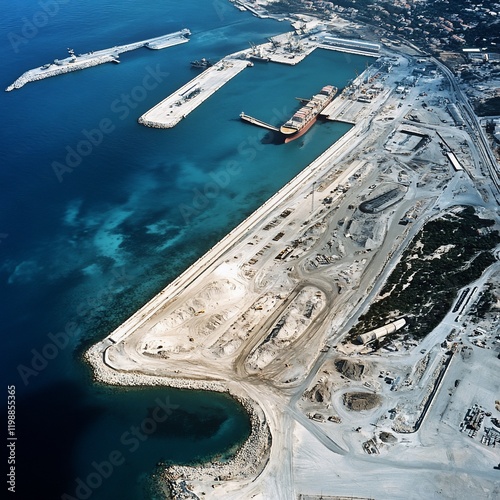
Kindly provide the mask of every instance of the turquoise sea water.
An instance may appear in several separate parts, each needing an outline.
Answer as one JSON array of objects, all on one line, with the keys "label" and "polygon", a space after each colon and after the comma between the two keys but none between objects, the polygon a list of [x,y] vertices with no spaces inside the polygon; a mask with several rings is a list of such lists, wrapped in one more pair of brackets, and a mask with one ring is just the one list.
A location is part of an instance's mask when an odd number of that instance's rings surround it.
[{"label": "turquoise sea water", "polygon": [[[47,2],[6,0],[0,8],[0,53],[3,61],[0,84],[4,89],[26,70],[65,56],[67,46],[79,53],[148,38],[187,27],[193,32],[190,43],[159,51],[143,49],[121,55],[121,65],[105,65],[29,84],[11,93],[0,93],[2,120],[0,139],[0,291],[3,308],[2,380],[17,390],[17,438],[16,477],[20,498],[60,498],[63,493],[76,496],[77,479],[84,480],[116,450],[125,460],[91,492],[91,499],[147,499],[147,478],[158,461],[190,462],[229,451],[248,434],[248,418],[239,406],[225,395],[165,389],[110,389],[93,384],[80,358],[84,347],[109,333],[349,129],[347,125],[319,122],[303,137],[285,146],[266,141],[266,132],[238,120],[241,111],[278,125],[297,108],[296,96],[309,97],[327,83],[341,88],[372,60],[328,51],[317,51],[296,67],[262,63],[245,70],[172,130],[152,130],[137,124],[137,117],[197,74],[188,61],[205,57],[215,60],[291,28],[286,24],[241,13],[225,1],[185,0]],[[104,119],[112,128],[80,163],[58,177],[54,171],[54,161],[63,165],[69,150],[74,150]],[[168,397],[174,409],[136,449],[123,435],[148,421],[158,404],[157,397]],[[153,72],[157,86],[144,92],[144,78]],[[37,20],[39,27],[30,32],[26,26]],[[52,13],[44,21],[42,4]],[[66,339],[54,349],[54,338]]]}]

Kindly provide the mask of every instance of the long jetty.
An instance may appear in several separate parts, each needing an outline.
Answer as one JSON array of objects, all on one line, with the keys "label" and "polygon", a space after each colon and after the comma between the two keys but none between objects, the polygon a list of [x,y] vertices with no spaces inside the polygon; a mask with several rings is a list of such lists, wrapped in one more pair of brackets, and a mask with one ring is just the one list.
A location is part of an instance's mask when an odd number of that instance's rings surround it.
[{"label": "long jetty", "polygon": [[240,118],[245,121],[254,125],[270,130],[278,132],[279,128],[274,126],[255,118],[245,114],[243,111],[240,115]]},{"label": "long jetty", "polygon": [[188,42],[190,33],[189,29],[184,29],[180,31],[141,41],[83,54],[79,55],[75,55],[70,52],[70,57],[55,61],[37,68],[32,69],[24,73],[12,84],[4,90],[9,91],[21,88],[27,83],[67,73],[84,69],[109,62],[119,63],[119,54],[145,47],[153,50],[157,50]]},{"label": "long jetty", "polygon": [[244,59],[232,58],[228,56],[203,72],[172,94],[149,110],[139,118],[138,122],[148,127],[164,129],[172,128],[226,83],[252,63]]}]

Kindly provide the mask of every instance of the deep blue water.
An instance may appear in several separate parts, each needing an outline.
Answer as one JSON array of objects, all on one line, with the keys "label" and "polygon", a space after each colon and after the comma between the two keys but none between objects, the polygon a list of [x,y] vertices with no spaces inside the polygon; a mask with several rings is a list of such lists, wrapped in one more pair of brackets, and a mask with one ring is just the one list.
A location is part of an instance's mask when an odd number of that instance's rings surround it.
[{"label": "deep blue water", "polygon": [[[121,65],[105,65],[33,83],[10,93],[0,92],[1,127],[0,140],[0,291],[2,302],[2,381],[17,388],[17,438],[16,475],[19,498],[61,498],[63,492],[75,496],[78,477],[83,480],[115,451],[125,460],[91,492],[90,499],[146,499],[147,478],[160,459],[186,463],[228,451],[248,434],[248,418],[238,405],[224,395],[164,389],[110,389],[93,384],[80,357],[85,346],[109,333],[349,129],[345,124],[318,123],[304,137],[285,146],[268,143],[265,131],[239,121],[241,111],[278,125],[296,109],[295,96],[308,97],[328,83],[342,88],[371,59],[318,50],[296,67],[262,63],[245,70],[172,130],[154,130],[138,125],[137,117],[197,74],[188,61],[205,57],[213,60],[289,29],[289,25],[239,12],[226,1],[187,0],[47,2],[50,14],[43,14],[42,2],[5,0],[0,7],[0,87],[5,88],[28,69],[66,56],[66,46],[80,53],[135,41],[188,27],[193,34],[189,43],[160,51],[139,50],[121,55]],[[136,449],[123,435],[147,420],[166,397],[175,408]],[[107,132],[72,171],[59,171],[69,152],[75,149],[104,122]],[[144,91],[144,77],[154,73],[154,87]],[[54,338],[65,339],[55,350],[51,346]]]}]

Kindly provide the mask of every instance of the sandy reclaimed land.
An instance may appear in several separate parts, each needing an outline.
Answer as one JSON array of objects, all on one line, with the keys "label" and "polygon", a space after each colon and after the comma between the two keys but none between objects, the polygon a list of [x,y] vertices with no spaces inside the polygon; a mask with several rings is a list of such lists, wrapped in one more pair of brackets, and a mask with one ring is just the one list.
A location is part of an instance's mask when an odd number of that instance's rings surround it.
[{"label": "sandy reclaimed land", "polygon": [[[470,137],[471,130],[454,126],[445,102],[459,99],[439,69],[430,63],[427,74],[398,89],[414,69],[428,65],[410,56],[391,53],[375,63],[335,100],[328,113],[356,124],[349,132],[134,315],[86,354],[99,381],[128,385],[163,385],[230,392],[249,410],[253,434],[228,464],[213,463],[198,467],[172,467],[165,470],[164,483],[175,491],[175,498],[290,499],[300,495],[351,496],[382,499],[419,498],[461,498],[493,498],[498,496],[498,447],[481,442],[492,417],[500,417],[496,376],[498,319],[493,313],[484,337],[477,338],[470,314],[481,290],[498,277],[498,262],[486,270],[458,321],[450,315],[420,343],[403,336],[379,351],[345,342],[346,334],[378,294],[402,253],[426,222],[461,205],[473,205],[500,228],[494,184],[488,182],[485,158]],[[460,430],[463,418],[473,405],[481,405],[489,414],[473,439]],[[445,154],[446,142],[453,147],[464,170],[456,171]],[[345,405],[348,393],[366,394],[370,404]],[[355,364],[341,373],[336,362],[347,359]],[[480,367],[486,371],[479,379],[474,373]],[[397,188],[397,197],[383,197]],[[447,340],[451,330],[456,330],[454,339]],[[353,366],[362,361],[367,369]]]}]

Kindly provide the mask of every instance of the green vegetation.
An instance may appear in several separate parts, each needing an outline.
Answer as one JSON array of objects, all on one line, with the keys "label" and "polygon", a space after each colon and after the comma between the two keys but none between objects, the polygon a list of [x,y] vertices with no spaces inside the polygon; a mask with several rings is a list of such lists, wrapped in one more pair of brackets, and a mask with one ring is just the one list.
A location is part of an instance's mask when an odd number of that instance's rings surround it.
[{"label": "green vegetation", "polygon": [[426,224],[403,254],[400,261],[387,281],[378,299],[362,317],[350,333],[349,338],[391,322],[397,317],[405,316],[408,323],[408,332],[415,338],[422,338],[436,327],[450,309],[459,289],[480,277],[484,270],[496,260],[491,252],[500,242],[499,232],[491,230],[495,221],[479,218],[472,207],[466,207],[460,211],[456,210]]},{"label": "green vegetation", "polygon": [[500,115],[500,97],[495,97],[488,99],[483,102],[479,103],[475,106],[475,111],[478,116],[493,116]]},{"label": "green vegetation", "polygon": [[304,2],[300,0],[278,0],[267,5],[266,10],[272,14],[288,14],[292,13],[311,14],[321,18],[329,19],[331,11],[338,12],[344,17],[357,20],[398,35],[406,37],[424,47],[439,45],[439,50],[460,50],[464,47],[485,47],[496,52],[500,39],[496,11],[491,3],[474,0],[438,0],[396,4],[391,0],[336,0],[330,3],[313,2]]},{"label": "green vegetation", "polygon": [[317,16],[321,18],[322,17],[329,18],[323,7],[319,9],[315,7],[311,8],[307,6],[300,0],[280,0],[276,2],[271,3],[266,6],[267,11],[272,14],[284,14],[286,15],[291,13],[298,14],[309,14],[313,13]]},{"label": "green vegetation", "polygon": [[471,316],[475,319],[483,318],[492,311],[496,303],[496,298],[494,294],[491,290],[491,285],[487,285],[484,290],[480,295],[479,299],[475,305],[471,310]]}]

